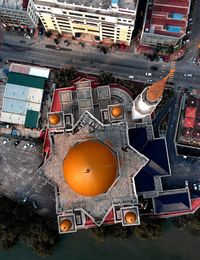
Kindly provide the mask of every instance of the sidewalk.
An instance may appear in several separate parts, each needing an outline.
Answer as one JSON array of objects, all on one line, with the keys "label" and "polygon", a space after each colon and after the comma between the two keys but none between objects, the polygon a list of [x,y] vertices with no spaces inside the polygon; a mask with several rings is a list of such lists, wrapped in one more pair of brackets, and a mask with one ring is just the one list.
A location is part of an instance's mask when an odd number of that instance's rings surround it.
[{"label": "sidewalk", "polygon": [[[71,35],[66,35],[64,34],[61,39],[58,39],[59,43],[57,46],[63,50],[73,51],[90,52],[99,52],[101,51],[97,49],[97,45],[105,47],[109,54],[110,53],[125,53],[131,55],[135,55],[134,47],[132,46],[121,45],[120,48],[116,48],[112,47],[113,42],[112,44],[106,41],[101,42],[97,41],[88,41],[86,37],[77,39],[72,39]],[[57,33],[52,34],[51,38],[47,38],[44,34],[43,36],[38,35],[38,31],[35,31],[33,38],[34,41],[35,39],[34,45],[36,45],[46,47],[46,45],[50,47],[51,46],[56,49],[56,45],[53,39],[57,39]],[[69,45],[65,44],[66,39],[70,43]]]}]

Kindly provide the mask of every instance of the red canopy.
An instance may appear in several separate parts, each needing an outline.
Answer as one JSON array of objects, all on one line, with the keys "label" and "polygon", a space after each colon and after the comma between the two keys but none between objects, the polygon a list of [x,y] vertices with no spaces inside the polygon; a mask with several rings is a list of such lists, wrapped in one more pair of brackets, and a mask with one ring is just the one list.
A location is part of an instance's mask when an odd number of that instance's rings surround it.
[{"label": "red canopy", "polygon": [[193,128],[194,126],[194,122],[195,122],[194,118],[186,117],[184,120],[184,127],[189,128]]},{"label": "red canopy", "polygon": [[196,114],[196,108],[192,107],[187,107],[186,110],[186,117],[195,118]]}]

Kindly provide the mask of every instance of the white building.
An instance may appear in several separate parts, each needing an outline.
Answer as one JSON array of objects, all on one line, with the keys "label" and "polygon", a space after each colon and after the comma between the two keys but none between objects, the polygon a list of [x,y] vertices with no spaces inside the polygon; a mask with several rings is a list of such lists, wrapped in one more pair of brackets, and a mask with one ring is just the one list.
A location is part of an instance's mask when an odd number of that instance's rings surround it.
[{"label": "white building", "polygon": [[33,0],[0,0],[0,22],[5,26],[16,26],[33,28],[37,26],[38,22],[38,18],[35,9],[34,5]]},{"label": "white building", "polygon": [[67,1],[59,0],[35,0],[34,3],[37,13],[43,23],[45,30],[54,30],[60,33],[69,33],[75,36],[78,34],[92,34],[96,40],[101,40],[109,38],[112,42],[121,42],[130,45],[132,33],[134,28],[138,4],[138,0],[65,0]]}]

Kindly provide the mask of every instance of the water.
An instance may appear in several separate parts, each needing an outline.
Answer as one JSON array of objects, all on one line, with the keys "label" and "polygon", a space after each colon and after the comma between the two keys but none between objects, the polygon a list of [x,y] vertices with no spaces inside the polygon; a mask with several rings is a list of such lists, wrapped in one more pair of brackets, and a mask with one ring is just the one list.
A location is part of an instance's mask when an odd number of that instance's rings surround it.
[{"label": "water", "polygon": [[0,252],[0,260],[57,260],[69,259],[72,260],[110,260],[115,259],[123,260],[128,259],[145,260],[181,260],[200,259],[200,237],[193,236],[185,231],[179,231],[174,227],[170,226],[162,235],[161,239],[154,241],[150,241],[140,240],[134,237],[132,237],[126,240],[119,240],[110,238],[105,241],[101,242],[96,241],[94,237],[87,231],[82,231],[68,236],[63,239],[59,245],[59,246],[51,256],[45,258],[39,257],[34,253],[32,249],[20,243],[10,250],[6,252]]}]

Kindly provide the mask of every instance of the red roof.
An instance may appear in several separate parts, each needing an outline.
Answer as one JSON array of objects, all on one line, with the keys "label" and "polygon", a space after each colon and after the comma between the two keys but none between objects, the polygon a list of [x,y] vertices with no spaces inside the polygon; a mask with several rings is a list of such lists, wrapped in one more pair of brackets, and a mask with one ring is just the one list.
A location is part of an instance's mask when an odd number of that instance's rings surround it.
[{"label": "red roof", "polygon": [[194,126],[194,122],[195,122],[194,118],[192,118],[186,117],[184,120],[184,127],[189,128],[193,128]]},{"label": "red roof", "polygon": [[[149,3],[146,16],[145,27],[144,31],[145,33],[149,33],[149,32],[154,34],[172,36],[178,38],[184,35],[186,32],[188,16],[189,12],[190,2],[189,0],[154,0],[153,5]],[[178,32],[174,32],[167,30],[168,26],[173,26],[180,27],[180,31]],[[181,15],[183,16],[178,19],[174,19],[173,16],[175,14]]]},{"label": "red roof", "polygon": [[185,113],[186,113],[186,117],[195,118],[196,114],[196,111],[197,109],[193,107],[187,107]]}]

